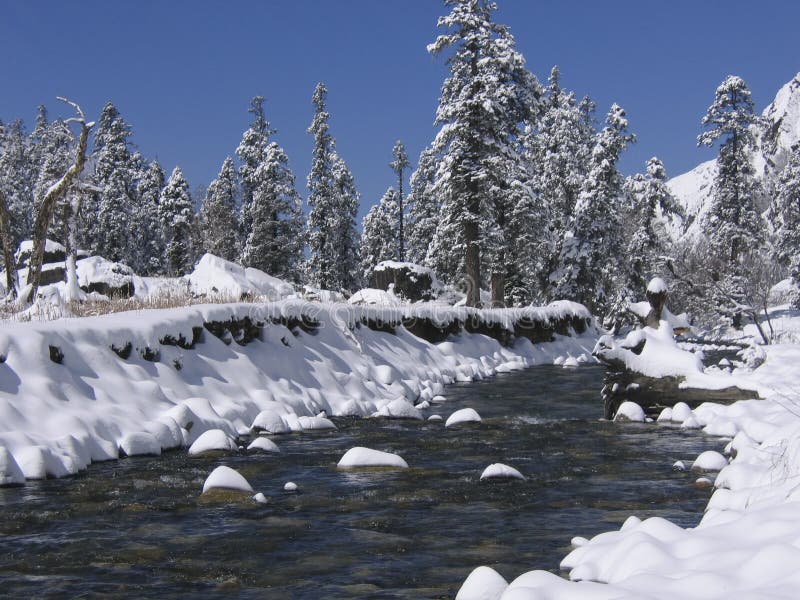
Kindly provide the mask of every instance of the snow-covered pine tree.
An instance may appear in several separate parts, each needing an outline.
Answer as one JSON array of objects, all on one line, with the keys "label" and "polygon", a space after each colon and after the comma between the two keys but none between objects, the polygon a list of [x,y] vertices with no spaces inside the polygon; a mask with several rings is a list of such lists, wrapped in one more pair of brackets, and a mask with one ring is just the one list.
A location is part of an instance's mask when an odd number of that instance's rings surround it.
[{"label": "snow-covered pine tree", "polygon": [[595,314],[604,315],[626,293],[619,279],[618,264],[622,249],[622,233],[620,229],[620,212],[623,180],[616,166],[621,153],[635,137],[627,132],[628,123],[625,112],[620,106],[613,104],[607,116],[605,128],[598,134],[591,158],[591,170],[584,184],[576,204],[570,230],[566,232],[559,259],[558,270],[550,276],[555,283],[554,297],[574,300],[583,303]]},{"label": "snow-covered pine tree", "polygon": [[262,164],[270,136],[273,132],[268,121],[266,120],[263,107],[264,100],[263,96],[256,96],[251,101],[249,111],[254,116],[250,126],[243,134],[241,141],[236,150],[236,154],[240,161],[239,174],[241,185],[241,205],[239,221],[240,237],[240,248],[243,252],[243,246],[251,232],[252,224],[250,214],[250,209],[255,191],[260,184],[256,175],[258,168]]},{"label": "snow-covered pine tree", "polygon": [[480,289],[484,279],[481,264],[482,254],[492,253],[490,268],[494,301],[502,302],[506,261],[507,239],[497,219],[499,214],[509,214],[509,206],[498,206],[506,200],[506,192],[514,183],[506,178],[516,172],[514,164],[520,162],[515,143],[519,126],[537,103],[540,92],[538,81],[525,69],[524,58],[516,51],[513,37],[505,26],[492,22],[491,17],[497,5],[487,0],[446,0],[445,4],[451,8],[450,14],[439,19],[438,26],[448,30],[427,47],[434,55],[450,51],[447,61],[451,73],[443,85],[435,122],[442,126],[434,142],[434,151],[443,157],[438,166],[435,188],[442,204],[441,219],[429,251],[431,261],[445,278],[452,282],[463,276],[467,293],[467,305],[480,305]]},{"label": "snow-covered pine tree", "polygon": [[283,149],[275,142],[270,142],[266,148],[261,162],[253,175],[252,180],[258,182],[254,189],[249,210],[250,229],[242,254],[242,262],[245,266],[257,268],[275,276],[293,281],[299,281],[300,267],[304,245],[303,228],[304,224],[300,197],[296,190],[294,176],[289,167],[288,158]]},{"label": "snow-covered pine tree", "polygon": [[338,289],[346,291],[353,291],[361,287],[361,278],[359,268],[359,250],[358,245],[359,239],[356,222],[360,198],[350,169],[338,153],[334,152],[332,156],[332,170],[336,202],[334,208],[332,233],[336,251],[335,273],[339,283]]},{"label": "snow-covered pine tree", "polygon": [[137,257],[138,273],[146,275],[154,275],[163,274],[165,267],[165,250],[166,246],[165,233],[161,223],[159,204],[162,191],[165,186],[165,172],[157,160],[153,160],[147,167],[142,169],[138,177],[137,192],[138,209],[135,217],[137,225]]},{"label": "snow-covered pine tree", "polygon": [[189,186],[180,168],[176,166],[170,176],[161,194],[159,201],[159,216],[166,242],[166,266],[168,274],[172,276],[180,276],[192,270],[190,241],[192,220],[194,214],[192,201],[189,192]]},{"label": "snow-covered pine tree", "polygon": [[399,209],[397,201],[398,193],[390,186],[377,205],[372,206],[363,220],[360,248],[363,279],[369,286],[374,268],[381,261],[399,259],[397,239],[399,235],[397,213]]},{"label": "snow-covered pine tree", "polygon": [[779,176],[778,185],[778,192],[773,204],[772,212],[775,216],[776,257],[781,265],[788,269],[795,289],[794,303],[800,307],[800,144],[796,144],[792,149],[787,163]]},{"label": "snow-covered pine tree", "polygon": [[16,120],[10,124],[2,126],[0,136],[0,188],[5,196],[8,206],[10,220],[9,227],[11,251],[13,254],[21,240],[30,238],[33,222],[33,190],[37,172],[33,159],[34,149],[31,141],[26,137],[22,120]]},{"label": "snow-covered pine tree", "polygon": [[407,250],[408,259],[412,262],[431,266],[427,258],[429,247],[435,233],[439,219],[440,205],[434,190],[435,177],[437,166],[437,158],[434,151],[430,148],[426,148],[421,152],[416,170],[412,174],[410,178],[410,185],[407,234],[408,243]]},{"label": "snow-covered pine tree", "polygon": [[118,109],[109,101],[101,112],[94,138],[94,166],[93,185],[101,189],[88,206],[84,206],[85,214],[83,232],[91,252],[113,261],[125,261],[131,258],[133,243],[131,225],[132,212],[136,204],[135,198],[137,170],[133,162],[129,147],[130,127],[122,118]]},{"label": "snow-covered pine tree", "polygon": [[701,121],[706,130],[698,136],[698,145],[711,146],[720,141],[716,175],[711,194],[711,205],[702,224],[716,264],[712,278],[715,282],[715,295],[721,312],[737,322],[740,311],[734,306],[742,300],[745,285],[742,279],[747,277],[746,270],[740,259],[764,244],[765,224],[756,207],[758,184],[750,158],[755,142],[753,127],[761,126],[761,121],[755,113],[750,91],[744,81],[739,76],[728,76],[716,90],[714,101]]},{"label": "snow-covered pine tree", "polygon": [[404,224],[405,214],[403,186],[404,182],[404,171],[410,164],[403,144],[399,139],[395,144],[392,151],[393,160],[389,164],[389,165],[397,177],[398,186],[397,189],[397,210],[396,214],[398,223],[398,258],[401,262],[405,260],[405,237]]},{"label": "snow-covered pine tree", "polygon": [[543,302],[550,293],[548,276],[556,267],[562,241],[567,230],[581,189],[589,170],[594,131],[591,127],[591,121],[574,100],[574,93],[563,90],[560,84],[560,71],[556,65],[551,71],[543,113],[536,123],[528,126],[522,139],[523,155],[529,169],[532,194],[515,210],[518,234],[514,236],[522,290],[517,294],[528,301]]},{"label": "snow-covered pine tree", "polygon": [[358,205],[358,196],[349,169],[335,151],[335,143],[329,131],[329,114],[326,110],[327,87],[322,83],[316,85],[312,99],[315,109],[315,115],[308,130],[314,137],[311,169],[307,178],[309,214],[308,221],[308,240],[310,255],[306,264],[307,279],[311,284],[322,289],[335,290],[355,289],[359,276],[355,221]]},{"label": "snow-covered pine tree", "polygon": [[[34,185],[34,199],[43,199],[48,190],[54,183],[62,178],[72,162],[72,153],[75,141],[75,137],[67,124],[61,118],[50,122],[37,123],[38,154],[40,159],[39,169]],[[50,222],[47,234],[49,238],[64,241],[66,234],[66,224],[64,220],[63,203],[64,199],[60,198],[56,205],[54,215]],[[34,211],[38,208],[34,200]]]},{"label": "snow-covered pine tree", "polygon": [[202,222],[203,251],[216,255],[230,261],[238,259],[237,236],[238,225],[236,212],[237,206],[237,189],[236,174],[232,158],[228,156],[223,163],[216,179],[211,182],[203,199],[200,211]]},{"label": "snow-covered pine tree", "polygon": [[728,76],[716,90],[715,99],[702,120],[702,125],[708,129],[698,136],[698,145],[713,146],[717,141],[721,142],[719,155],[717,160],[718,172],[712,189],[712,204],[703,225],[712,247],[718,257],[730,266],[734,266],[741,254],[761,243],[764,238],[764,225],[756,209],[757,182],[750,158],[755,142],[751,127],[760,125],[760,120],[755,113],[750,91],[744,81],[739,76]]},{"label": "snow-covered pine tree", "polygon": [[667,178],[666,171],[661,160],[653,156],[646,162],[646,173],[633,175],[625,182],[625,189],[630,203],[628,215],[628,230],[633,232],[627,242],[626,258],[627,288],[634,294],[641,294],[653,276],[662,276],[663,256],[669,254],[672,242],[666,229],[666,223],[683,214],[683,210],[669,190],[666,184]]}]

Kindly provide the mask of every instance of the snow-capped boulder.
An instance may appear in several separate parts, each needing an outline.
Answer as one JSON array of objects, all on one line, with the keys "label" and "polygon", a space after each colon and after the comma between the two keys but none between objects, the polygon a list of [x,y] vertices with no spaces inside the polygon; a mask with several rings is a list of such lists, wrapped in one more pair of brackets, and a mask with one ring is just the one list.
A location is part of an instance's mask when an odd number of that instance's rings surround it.
[{"label": "snow-capped boulder", "polygon": [[284,484],[284,491],[291,492],[295,492],[299,489],[296,483],[290,481]]},{"label": "snow-capped boulder", "polygon": [[135,432],[123,436],[119,441],[119,449],[121,453],[127,456],[148,455],[160,455],[162,448],[161,444],[157,438],[151,433],[147,432]]},{"label": "snow-capped boulder", "polygon": [[463,423],[473,422],[477,423],[481,422],[481,417],[473,408],[463,408],[452,413],[445,422],[445,426],[449,427]]},{"label": "snow-capped boulder", "polygon": [[101,294],[109,298],[129,298],[135,294],[134,271],[129,266],[122,263],[111,261],[99,256],[93,256],[76,261],[76,271],[78,279],[78,284],[84,292]]},{"label": "snow-capped boulder", "polygon": [[409,262],[384,261],[379,263],[374,267],[371,281],[374,288],[381,290],[391,290],[394,297],[400,297],[410,302],[426,301],[434,299],[441,292],[443,287],[436,277],[435,273],[429,268]]},{"label": "snow-capped boulder", "polygon": [[327,418],[319,416],[298,416],[299,423],[303,430],[320,430],[337,429],[335,424]]},{"label": "snow-capped boulder", "polygon": [[400,300],[390,292],[383,290],[371,288],[366,288],[356,291],[348,300],[349,304],[360,305],[391,306],[399,306]]},{"label": "snow-capped boulder", "polygon": [[718,452],[711,450],[703,452],[697,457],[692,465],[692,471],[719,471],[728,465],[728,461],[725,456]]},{"label": "snow-capped boulder", "polygon": [[290,433],[291,429],[285,419],[275,411],[267,409],[262,411],[256,416],[251,425],[251,430],[257,433],[261,431],[272,434],[277,434]]},{"label": "snow-capped boulder", "polygon": [[214,255],[207,253],[202,257],[193,271],[188,277],[190,289],[193,293],[200,295],[214,295],[233,298],[237,300],[248,297],[253,298],[262,298],[268,300],[279,300],[294,294],[294,289],[290,284],[256,269],[243,267],[237,264]]},{"label": "snow-capped boulder", "polygon": [[235,452],[238,448],[235,442],[229,434],[224,431],[217,429],[211,429],[200,435],[190,447],[188,451],[189,456],[197,456],[209,452]]},{"label": "snow-capped boulder", "polygon": [[645,422],[645,413],[641,406],[633,402],[625,401],[620,405],[614,418],[615,421]]},{"label": "snow-capped boulder", "polygon": [[252,441],[247,448],[248,451],[258,451],[270,453],[280,453],[280,448],[271,440],[264,437],[258,437]]},{"label": "snow-capped boulder", "polygon": [[379,410],[375,415],[396,419],[405,419],[422,420],[423,416],[419,409],[412,404],[407,400],[403,398],[397,398],[386,405]]},{"label": "snow-capped boulder", "polygon": [[473,570],[463,583],[456,596],[456,600],[498,600],[508,586],[507,581],[498,573],[494,569],[484,566],[480,566]]},{"label": "snow-capped boulder", "polygon": [[387,452],[361,447],[354,447],[347,451],[342,457],[337,465],[341,468],[370,467],[385,467],[408,468],[408,465],[404,459],[398,455]]},{"label": "snow-capped boulder", "polygon": [[495,463],[486,467],[480,476],[480,480],[495,478],[512,478],[524,480],[525,478],[518,470],[502,463]]},{"label": "snow-capped boulder", "polygon": [[203,494],[212,489],[223,489],[238,490],[252,493],[253,489],[247,480],[241,474],[227,466],[219,466],[212,471],[205,481],[203,487]]}]

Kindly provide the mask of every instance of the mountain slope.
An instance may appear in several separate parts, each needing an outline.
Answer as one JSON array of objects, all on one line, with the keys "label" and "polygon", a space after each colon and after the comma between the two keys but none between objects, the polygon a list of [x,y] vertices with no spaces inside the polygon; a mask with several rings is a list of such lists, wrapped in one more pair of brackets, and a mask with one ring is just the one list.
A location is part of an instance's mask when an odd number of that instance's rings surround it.
[{"label": "mountain slope", "polygon": [[[757,134],[757,149],[753,156],[753,163],[757,176],[767,183],[776,177],[786,164],[791,147],[800,141],[800,72],[780,89],[774,99],[762,113],[766,126],[762,133]],[[694,238],[700,231],[700,223],[708,207],[712,186],[717,172],[716,159],[702,163],[690,171],[670,179],[667,184],[670,190],[684,208],[688,219],[683,223],[674,223],[671,228],[674,237],[678,238],[687,235]]]}]

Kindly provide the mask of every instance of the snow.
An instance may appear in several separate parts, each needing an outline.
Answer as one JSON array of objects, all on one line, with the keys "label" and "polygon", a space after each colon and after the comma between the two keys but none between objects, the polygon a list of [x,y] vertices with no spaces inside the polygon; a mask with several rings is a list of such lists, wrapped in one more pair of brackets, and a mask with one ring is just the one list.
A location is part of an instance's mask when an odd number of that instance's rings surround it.
[{"label": "snow", "polygon": [[203,494],[212,489],[227,489],[240,490],[246,492],[253,492],[252,487],[244,477],[236,471],[226,466],[217,466],[210,474],[205,481],[203,487]]},{"label": "snow", "polygon": [[645,413],[641,406],[633,402],[625,401],[620,405],[614,418],[615,421],[645,422]]},{"label": "snow", "polygon": [[22,485],[25,481],[25,476],[22,470],[19,466],[11,453],[4,447],[0,447],[0,486],[17,485]]},{"label": "snow", "polygon": [[692,468],[693,471],[719,471],[728,465],[728,460],[720,453],[713,450],[708,450],[703,452],[697,457],[693,463]]},{"label": "snow", "polygon": [[354,293],[348,300],[349,303],[357,305],[397,306],[402,302],[393,294],[383,290],[371,288],[365,288]]},{"label": "snow", "polygon": [[663,279],[659,277],[655,277],[650,280],[647,286],[647,293],[657,294],[666,293],[667,291],[667,286]]},{"label": "snow", "polygon": [[217,451],[232,452],[237,450],[238,448],[235,442],[228,433],[219,429],[211,429],[201,434],[188,449],[189,456],[197,456],[208,452]]},{"label": "snow", "polygon": [[481,417],[473,408],[464,408],[458,410],[451,414],[445,422],[445,426],[449,427],[463,423],[474,422],[481,422]]},{"label": "snow", "polygon": [[247,448],[248,451],[252,451],[257,450],[264,452],[271,453],[280,453],[280,448],[273,441],[267,438],[263,437],[258,437],[252,441]]},{"label": "snow", "polygon": [[515,478],[524,480],[525,478],[518,470],[502,463],[494,463],[485,468],[480,477],[480,480],[495,478]]},{"label": "snow", "polygon": [[354,447],[347,451],[340,460],[337,466],[341,468],[370,467],[385,467],[408,468],[408,465],[404,459],[398,455],[387,452],[361,447]]},{"label": "snow", "polygon": [[207,253],[200,260],[188,278],[189,285],[192,292],[196,294],[223,297],[237,300],[247,296],[268,300],[279,300],[294,295],[294,289],[292,285],[253,268],[244,268],[237,264],[211,254]]},{"label": "snow", "polygon": [[285,484],[283,488],[286,491],[290,492],[294,492],[298,490],[298,487],[296,483],[290,481]]},{"label": "snow", "polygon": [[504,578],[491,568],[481,566],[472,571],[456,596],[456,600],[497,600],[506,588],[508,584]]}]

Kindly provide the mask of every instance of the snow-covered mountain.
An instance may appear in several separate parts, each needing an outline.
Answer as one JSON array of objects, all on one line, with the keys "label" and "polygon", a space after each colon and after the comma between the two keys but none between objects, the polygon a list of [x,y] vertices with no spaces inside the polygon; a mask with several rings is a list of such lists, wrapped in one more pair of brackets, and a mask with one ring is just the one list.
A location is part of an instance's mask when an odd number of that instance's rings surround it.
[{"label": "snow-covered mountain", "polygon": [[[753,157],[753,163],[758,177],[770,179],[780,172],[786,164],[789,152],[793,145],[800,141],[800,72],[780,89],[772,103],[767,106],[762,115],[766,122],[766,127],[757,137],[758,148]],[[669,180],[668,185],[671,191],[683,206],[687,215],[686,234],[693,235],[699,231],[699,224],[705,211],[709,205],[708,201],[714,179],[717,172],[716,159],[702,163],[690,171]],[[677,238],[683,233],[684,227],[677,224],[673,231]]]}]

